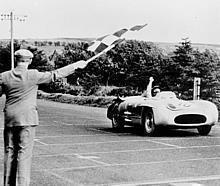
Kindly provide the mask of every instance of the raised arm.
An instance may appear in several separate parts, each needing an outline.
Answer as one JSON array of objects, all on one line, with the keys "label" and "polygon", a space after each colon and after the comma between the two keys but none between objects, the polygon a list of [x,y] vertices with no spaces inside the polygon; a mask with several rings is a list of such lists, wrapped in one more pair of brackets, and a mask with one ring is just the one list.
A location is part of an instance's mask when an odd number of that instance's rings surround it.
[{"label": "raised arm", "polygon": [[55,78],[57,79],[65,77],[70,75],[74,73],[77,68],[85,68],[88,62],[87,62],[83,60],[76,62],[72,64],[66,66],[58,69],[54,71]]},{"label": "raised arm", "polygon": [[142,96],[150,98],[152,97],[151,91],[152,89],[152,84],[154,80],[152,76],[151,78],[150,76],[149,81],[147,88],[142,95]]},{"label": "raised arm", "polygon": [[88,63],[87,61],[81,60],[79,61],[74,63],[63,67],[55,70],[54,71],[46,72],[37,72],[37,84],[50,83],[51,81],[55,81],[57,79],[66,77],[70,75],[75,72],[76,69],[81,68],[85,68]]}]

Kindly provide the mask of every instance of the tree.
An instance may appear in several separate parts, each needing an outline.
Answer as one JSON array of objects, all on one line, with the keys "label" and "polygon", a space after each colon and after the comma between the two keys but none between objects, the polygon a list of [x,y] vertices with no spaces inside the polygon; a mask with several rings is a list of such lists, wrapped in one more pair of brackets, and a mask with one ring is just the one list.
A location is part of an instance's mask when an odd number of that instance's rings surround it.
[{"label": "tree", "polygon": [[[11,69],[11,44],[9,44],[5,46],[1,45],[3,46],[0,46],[0,73]],[[14,42],[14,49],[15,51],[19,49],[20,49],[20,44],[16,39]]]},{"label": "tree", "polygon": [[195,61],[192,68],[195,69],[196,75],[196,76],[201,77],[202,81],[201,86],[201,96],[203,99],[207,99],[215,96],[215,90],[220,88],[220,78],[219,74],[220,70],[220,61],[218,55],[214,52],[207,49],[203,52],[200,52],[197,50],[194,51]]},{"label": "tree", "polygon": [[201,52],[192,48],[191,42],[187,39],[183,39],[179,46],[176,46],[176,50],[174,51],[170,61],[168,65],[164,71],[165,76],[169,81],[169,85],[170,89],[179,93],[183,99],[192,99],[193,95],[193,85],[194,77],[200,77],[202,80],[202,86],[201,86],[204,98],[210,95],[210,91],[219,83],[217,76],[219,69],[219,60],[218,56],[214,52],[210,52],[208,49],[203,52]]},{"label": "tree", "polygon": [[34,57],[33,57],[31,65],[28,67],[31,69],[36,69],[42,72],[46,71],[50,71],[54,69],[54,67],[49,63],[48,58],[44,51],[42,50],[37,49],[37,48],[30,47],[26,48],[31,51],[34,55]]},{"label": "tree", "polygon": [[155,45],[153,43],[133,40],[129,40],[116,47],[108,53],[112,63],[117,65],[114,66],[118,69],[114,69],[113,73],[117,73],[117,77],[115,77],[113,82],[121,86],[131,86],[138,89],[142,90],[146,88],[150,76],[153,76],[157,78],[160,73],[161,69],[161,63],[163,60],[164,56],[161,50]]}]

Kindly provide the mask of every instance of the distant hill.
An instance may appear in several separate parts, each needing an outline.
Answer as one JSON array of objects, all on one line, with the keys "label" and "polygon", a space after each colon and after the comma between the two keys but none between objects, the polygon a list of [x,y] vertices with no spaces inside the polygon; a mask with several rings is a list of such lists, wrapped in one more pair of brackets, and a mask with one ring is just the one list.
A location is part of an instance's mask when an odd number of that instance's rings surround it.
[{"label": "distant hill", "polygon": [[[38,40],[32,39],[27,39],[26,41],[32,42],[35,41],[53,41],[53,42],[57,41],[70,43],[73,42],[90,42],[94,40],[96,38],[55,38],[51,39],[36,39]],[[212,50],[217,53],[220,58],[220,43],[219,45],[215,44],[210,44],[196,43],[192,43],[192,47],[195,48],[196,48],[201,51],[204,51],[206,49]],[[164,50],[165,53],[169,53],[175,50],[176,46],[180,44],[178,43],[174,43],[158,42],[154,42],[157,46],[163,50]]]},{"label": "distant hill", "polygon": [[67,38],[63,37],[65,38],[57,38],[45,39],[47,38],[43,39],[45,38],[37,39],[26,39],[24,40],[28,42],[41,41],[47,41],[58,42],[56,41],[65,42],[71,43],[74,42],[90,42],[96,38]]},{"label": "distant hill", "polygon": [[[67,43],[80,42],[90,42],[96,38],[67,38],[63,37],[65,38],[53,38],[49,39],[45,38],[39,39],[23,39],[20,41],[25,41],[25,45],[29,45],[27,44],[34,45],[35,40],[36,41],[41,41],[41,42],[45,41],[50,42],[48,41],[54,42],[58,42],[58,41],[62,43],[63,42]],[[203,51],[206,49],[208,49],[213,51],[217,53],[220,58],[220,44],[210,44],[196,43],[192,43],[192,47],[195,48],[196,48],[201,51]],[[157,42],[153,42],[166,53],[170,53],[170,52],[174,51],[177,45],[181,45],[179,43],[175,43]],[[51,54],[56,48],[56,50],[60,50],[64,47],[60,46],[58,47],[53,45],[51,46],[46,46],[38,47],[44,50],[47,54]],[[0,42],[8,42],[10,41],[6,39],[2,39]]]}]

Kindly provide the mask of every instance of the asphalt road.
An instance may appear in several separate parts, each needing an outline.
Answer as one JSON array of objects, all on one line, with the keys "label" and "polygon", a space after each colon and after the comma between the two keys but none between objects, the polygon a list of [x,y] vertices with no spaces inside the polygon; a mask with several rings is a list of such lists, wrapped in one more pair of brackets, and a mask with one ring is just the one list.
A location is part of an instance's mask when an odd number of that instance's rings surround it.
[{"label": "asphalt road", "polygon": [[[31,179],[31,186],[79,186],[102,185],[122,186],[141,185],[182,186],[220,185],[220,126],[214,126],[209,136],[199,136],[196,130],[178,130],[162,131],[153,137],[142,137],[138,131],[131,127],[126,127],[124,131],[118,132],[111,129],[111,122],[106,117],[106,109],[64,104],[40,100],[38,101],[40,120],[40,125],[37,129],[33,157]],[[3,182],[3,138],[0,138],[0,179],[1,186]],[[3,115],[1,112],[0,117],[0,132],[2,137],[3,127]],[[0,99],[0,108],[2,111],[2,99]]]}]

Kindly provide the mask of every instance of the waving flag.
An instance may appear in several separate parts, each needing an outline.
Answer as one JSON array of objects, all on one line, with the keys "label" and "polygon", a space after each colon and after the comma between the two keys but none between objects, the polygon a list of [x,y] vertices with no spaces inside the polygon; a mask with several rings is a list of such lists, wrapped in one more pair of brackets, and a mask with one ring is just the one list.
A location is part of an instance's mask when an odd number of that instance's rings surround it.
[{"label": "waving flag", "polygon": [[118,44],[124,40],[122,37],[123,34],[130,31],[138,31],[140,30],[148,24],[143,24],[145,25],[137,25],[129,29],[124,28],[112,34],[103,36],[103,37],[98,38],[94,41],[92,43],[88,48],[88,50],[92,51],[96,53],[99,53],[103,51],[109,47],[109,48],[113,48],[116,44]]}]

